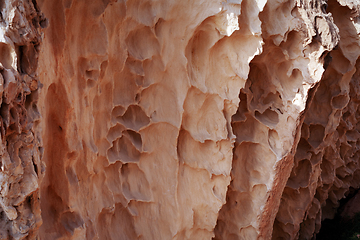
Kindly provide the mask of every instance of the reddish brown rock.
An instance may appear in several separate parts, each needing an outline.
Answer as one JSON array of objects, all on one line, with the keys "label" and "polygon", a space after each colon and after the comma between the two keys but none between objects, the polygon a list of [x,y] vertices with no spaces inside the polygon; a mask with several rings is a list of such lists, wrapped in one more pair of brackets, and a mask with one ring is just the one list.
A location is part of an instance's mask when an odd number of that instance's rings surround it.
[{"label": "reddish brown rock", "polygon": [[39,197],[39,190],[44,173],[45,167],[41,159],[43,150],[41,146],[41,135],[38,127],[40,119],[37,103],[39,96],[39,79],[37,73],[37,67],[39,51],[41,40],[40,27],[46,25],[46,21],[40,11],[37,2],[10,0],[1,2],[0,67],[0,153],[1,157],[0,168],[0,217],[0,239],[34,239],[37,235],[37,231],[42,223]]},{"label": "reddish brown rock", "polygon": [[[311,239],[320,229],[322,220],[333,216],[339,204],[350,188],[359,188],[359,87],[359,5],[353,1],[298,0],[180,1],[150,0],[92,0],[48,0],[30,1],[10,0],[0,4],[2,19],[0,37],[1,135],[0,152],[2,156],[0,203],[3,219],[0,230],[0,238],[84,239]],[[40,34],[39,28],[48,26]]]}]

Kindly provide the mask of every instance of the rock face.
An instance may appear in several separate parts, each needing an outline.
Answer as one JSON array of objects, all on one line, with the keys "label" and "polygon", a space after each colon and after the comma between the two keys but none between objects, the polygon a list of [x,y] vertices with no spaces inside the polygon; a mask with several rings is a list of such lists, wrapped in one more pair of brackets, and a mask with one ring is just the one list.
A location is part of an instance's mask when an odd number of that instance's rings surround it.
[{"label": "rock face", "polygon": [[22,239],[26,237],[33,238],[37,236],[37,230],[41,224],[41,216],[39,196],[39,187],[44,174],[45,167],[41,160],[42,152],[40,136],[38,125],[40,116],[37,106],[37,102],[39,95],[39,82],[36,70],[38,61],[39,47],[41,40],[40,27],[46,25],[46,21],[35,2],[27,1],[9,0],[0,2],[1,13],[0,34],[0,149],[0,208],[0,239]]},{"label": "rock face", "polygon": [[323,219],[333,217],[342,198],[352,189],[360,188],[360,59],[360,3],[348,0],[231,0],[227,1],[111,0],[8,0],[1,3],[0,61],[1,103],[1,169],[0,174],[1,238],[85,239],[311,239],[319,230]]}]

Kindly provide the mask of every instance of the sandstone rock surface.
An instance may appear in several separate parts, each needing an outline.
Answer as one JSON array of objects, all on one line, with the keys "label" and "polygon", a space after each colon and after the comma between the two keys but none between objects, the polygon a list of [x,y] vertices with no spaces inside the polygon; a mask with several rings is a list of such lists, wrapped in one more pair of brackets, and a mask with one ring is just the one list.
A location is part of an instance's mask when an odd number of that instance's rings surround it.
[{"label": "sandstone rock surface", "polygon": [[0,164],[0,239],[14,239],[35,238],[42,222],[39,197],[39,189],[44,173],[45,167],[41,159],[42,151],[39,128],[40,115],[37,106],[37,102],[39,95],[39,79],[36,71],[41,40],[40,28],[46,26],[46,20],[41,13],[36,2],[26,1],[8,0],[10,1],[1,1],[0,46],[0,152],[1,159]]},{"label": "sandstone rock surface", "polygon": [[0,196],[1,218],[0,239],[148,239],[312,239],[319,230],[323,219],[333,217],[342,198],[346,197],[349,190],[360,188],[360,59],[360,2],[347,0],[227,0],[222,1],[122,0],[9,0],[0,2],[1,16],[0,37],[1,147]]}]

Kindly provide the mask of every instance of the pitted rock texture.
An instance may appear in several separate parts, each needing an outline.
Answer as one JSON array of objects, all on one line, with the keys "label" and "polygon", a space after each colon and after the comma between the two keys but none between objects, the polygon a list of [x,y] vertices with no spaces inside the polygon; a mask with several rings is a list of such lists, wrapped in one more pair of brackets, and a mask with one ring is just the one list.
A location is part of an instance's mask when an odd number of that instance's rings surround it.
[{"label": "pitted rock texture", "polygon": [[10,1],[1,1],[0,46],[0,129],[0,154],[1,158],[0,165],[0,239],[31,239],[37,237],[37,231],[42,223],[39,198],[39,189],[45,168],[41,161],[42,149],[38,125],[40,116],[37,106],[37,102],[39,95],[39,82],[36,70],[38,61],[39,45],[41,41],[40,27],[46,25],[46,21],[39,9],[36,2],[26,1],[8,0]]},{"label": "pitted rock texture", "polygon": [[[360,188],[359,137],[359,64],[360,2],[343,0],[230,0],[226,1],[118,0],[48,0],[30,1],[0,1],[2,17],[1,72],[4,80],[1,106],[2,166],[1,205],[4,230],[0,238],[83,239],[312,239],[320,228],[322,219],[331,218],[337,209],[339,200],[347,195],[349,190]],[[47,26],[40,35],[38,28]]]},{"label": "pitted rock texture", "polygon": [[274,226],[273,239],[281,238],[290,239],[296,238],[305,239],[310,239],[314,232],[318,232],[321,226],[321,220],[328,218],[333,218],[339,204],[339,200],[348,194],[350,187],[356,189],[360,187],[359,138],[359,60],[359,50],[359,41],[358,32],[355,27],[357,17],[351,9],[341,6],[335,2],[330,2],[328,10],[333,13],[334,20],[340,31],[340,40],[338,48],[330,53],[332,61],[327,68],[314,94],[314,98],[309,102],[301,129],[301,136],[294,159],[294,166],[290,177],[284,190],[279,210]]}]

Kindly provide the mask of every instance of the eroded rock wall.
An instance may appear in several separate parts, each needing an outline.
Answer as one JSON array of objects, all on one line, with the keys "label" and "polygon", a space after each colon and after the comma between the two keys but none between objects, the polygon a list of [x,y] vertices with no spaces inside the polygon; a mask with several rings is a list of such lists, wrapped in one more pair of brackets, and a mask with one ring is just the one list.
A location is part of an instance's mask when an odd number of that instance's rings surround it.
[{"label": "eroded rock wall", "polygon": [[43,80],[42,100],[40,104],[45,121],[41,122],[44,132],[44,160],[48,167],[42,187],[41,205],[44,221],[39,235],[43,238],[60,237],[114,239],[122,238],[167,239],[209,239],[213,237],[219,211],[225,201],[232,163],[233,135],[230,118],[237,110],[239,102],[239,91],[244,86],[249,70],[249,61],[261,50],[260,23],[257,14],[260,10],[256,3],[247,4],[256,11],[254,16],[242,16],[244,25],[240,31],[237,17],[241,11],[241,5],[232,3],[182,1],[164,2],[157,1],[129,2],[44,1],[39,4],[49,19],[50,26],[45,33],[40,63],[40,75]]},{"label": "eroded rock wall", "polygon": [[349,192],[349,188],[358,189],[360,185],[359,144],[359,56],[359,31],[357,27],[358,15],[353,6],[347,6],[341,2],[337,3],[334,1],[329,3],[328,11],[332,12],[335,24],[339,27],[340,40],[338,48],[330,52],[332,60],[325,72],[312,100],[308,102],[308,109],[306,110],[304,122],[301,127],[301,136],[294,159],[294,167],[283,193],[282,201],[275,221],[273,239],[283,238],[288,239],[298,238],[303,239],[310,239],[314,233],[320,230],[322,220],[326,218],[333,218],[339,205],[339,201]]},{"label": "eroded rock wall", "polygon": [[[310,239],[320,228],[322,219],[332,217],[338,205],[338,200],[344,197],[349,189],[359,187],[358,139],[359,65],[359,26],[358,5],[355,1],[295,0],[182,1],[138,0],[41,0],[36,1],[5,1],[2,7],[5,40],[1,52],[4,56],[2,75],[4,79],[3,101],[1,107],[4,166],[12,166],[4,172],[3,185],[13,183],[12,191],[2,190],[2,203],[5,233],[17,238],[34,237],[41,223],[40,210],[43,223],[37,235],[42,239]],[[42,41],[38,29],[44,26],[49,25],[43,32]],[[26,221],[26,229],[18,227],[21,221]],[[39,9],[44,12],[47,21],[42,17]]]},{"label": "eroded rock wall", "polygon": [[0,79],[0,154],[1,158],[0,165],[0,239],[31,239],[37,237],[37,231],[42,223],[39,198],[39,189],[45,168],[41,161],[42,149],[38,125],[40,116],[37,106],[40,84],[37,73],[38,54],[41,41],[40,28],[47,24],[35,1],[24,1],[11,0],[0,2]]}]

